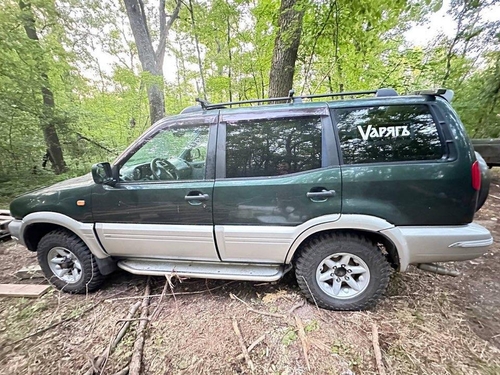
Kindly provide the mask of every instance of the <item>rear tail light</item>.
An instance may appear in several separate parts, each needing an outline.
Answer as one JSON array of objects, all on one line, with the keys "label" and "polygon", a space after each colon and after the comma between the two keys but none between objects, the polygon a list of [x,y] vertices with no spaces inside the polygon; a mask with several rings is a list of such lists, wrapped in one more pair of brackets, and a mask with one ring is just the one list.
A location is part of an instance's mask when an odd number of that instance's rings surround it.
[{"label": "rear tail light", "polygon": [[472,166],[471,175],[472,173],[472,186],[474,190],[479,191],[481,187],[481,173],[478,161],[475,161]]}]

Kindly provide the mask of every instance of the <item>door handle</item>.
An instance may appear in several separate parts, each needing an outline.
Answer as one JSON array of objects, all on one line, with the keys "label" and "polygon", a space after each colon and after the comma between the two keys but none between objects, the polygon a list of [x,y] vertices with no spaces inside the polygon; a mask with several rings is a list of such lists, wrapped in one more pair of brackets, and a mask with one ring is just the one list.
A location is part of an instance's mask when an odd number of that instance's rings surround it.
[{"label": "door handle", "polygon": [[206,201],[209,199],[209,195],[200,193],[201,194],[195,195],[186,195],[184,199],[189,202],[190,201]]},{"label": "door handle", "polygon": [[328,190],[324,189],[323,191],[315,192],[311,192],[311,191],[306,193],[307,198],[313,198],[311,199],[318,198],[325,198],[334,197],[336,194],[335,190]]}]

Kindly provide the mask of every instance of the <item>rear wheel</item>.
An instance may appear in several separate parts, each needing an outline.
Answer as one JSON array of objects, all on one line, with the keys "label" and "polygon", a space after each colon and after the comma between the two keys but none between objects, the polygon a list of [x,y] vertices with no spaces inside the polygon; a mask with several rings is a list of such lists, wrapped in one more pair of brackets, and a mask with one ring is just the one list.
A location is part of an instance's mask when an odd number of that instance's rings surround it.
[{"label": "rear wheel", "polygon": [[305,245],[295,262],[297,281],[302,291],[310,301],[323,308],[334,310],[362,310],[372,307],[383,294],[388,284],[391,268],[385,257],[374,243],[364,237],[356,234],[337,233],[335,234],[326,234],[314,239]]},{"label": "rear wheel", "polygon": [[69,293],[85,293],[98,289],[104,280],[104,276],[99,271],[97,264],[93,255],[85,244],[79,237],[72,233],[64,230],[55,230],[45,235],[40,241],[37,248],[37,255],[40,266],[46,277],[56,288]]}]

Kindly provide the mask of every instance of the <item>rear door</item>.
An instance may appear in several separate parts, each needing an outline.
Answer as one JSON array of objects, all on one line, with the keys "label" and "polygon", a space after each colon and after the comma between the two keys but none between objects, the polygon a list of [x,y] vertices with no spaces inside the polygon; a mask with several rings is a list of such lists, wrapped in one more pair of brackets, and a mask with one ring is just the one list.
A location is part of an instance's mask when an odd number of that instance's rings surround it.
[{"label": "rear door", "polygon": [[282,263],[290,246],[305,222],[321,216],[329,215],[329,220],[334,221],[339,218],[341,209],[341,176],[331,122],[326,104],[315,103],[309,107],[276,109],[271,106],[272,112],[265,112],[261,109],[242,109],[221,115],[218,136],[216,175],[214,194],[214,220],[217,243],[222,261],[245,261],[269,263]]},{"label": "rear door", "polygon": [[340,146],[342,152],[343,204],[342,214],[364,214],[382,218],[396,225],[445,225],[462,224],[469,221],[472,187],[470,180],[470,168],[463,164],[463,158],[454,151],[454,142],[447,124],[432,103],[420,101],[414,104],[402,104],[374,105],[369,107],[343,108],[332,109],[332,116],[336,119]]}]

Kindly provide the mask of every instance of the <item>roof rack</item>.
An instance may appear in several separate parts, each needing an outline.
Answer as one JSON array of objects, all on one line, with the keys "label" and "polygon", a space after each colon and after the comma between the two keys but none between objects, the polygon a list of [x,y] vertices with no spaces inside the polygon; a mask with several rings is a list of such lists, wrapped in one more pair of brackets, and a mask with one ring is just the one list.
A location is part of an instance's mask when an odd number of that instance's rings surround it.
[{"label": "roof rack", "polygon": [[304,95],[294,96],[294,90],[290,90],[288,97],[283,97],[259,99],[218,103],[210,103],[207,101],[196,97],[196,102],[200,103],[203,110],[218,109],[229,107],[236,105],[253,104],[259,104],[277,102],[282,102],[289,103],[300,102],[304,99],[311,99],[333,97],[350,97],[374,94],[378,96],[397,96],[397,93],[392,89],[378,89],[380,90],[357,91],[332,93],[312,95]]}]

